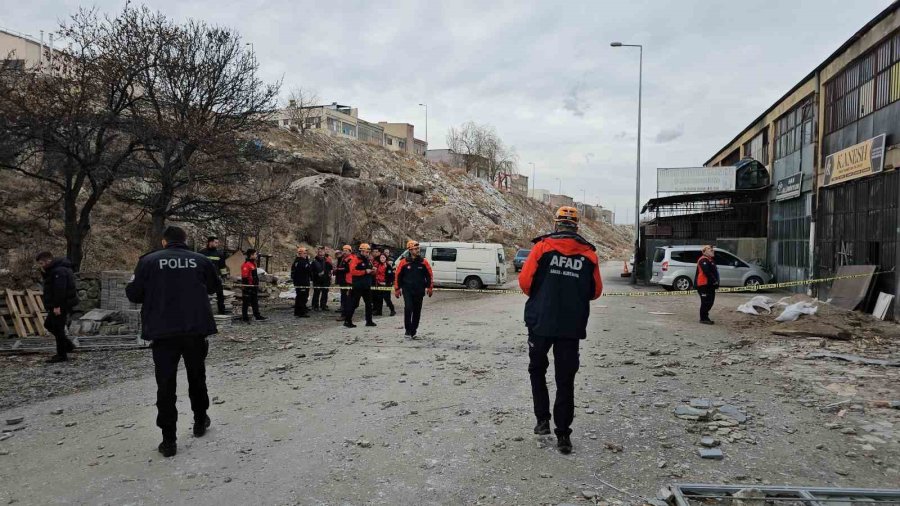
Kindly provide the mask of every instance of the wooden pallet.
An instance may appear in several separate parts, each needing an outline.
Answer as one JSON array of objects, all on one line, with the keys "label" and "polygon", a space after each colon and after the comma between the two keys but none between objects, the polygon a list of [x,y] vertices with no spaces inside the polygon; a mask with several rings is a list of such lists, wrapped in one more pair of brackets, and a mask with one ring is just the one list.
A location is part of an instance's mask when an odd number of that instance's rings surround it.
[{"label": "wooden pallet", "polygon": [[46,329],[44,328],[43,321],[46,316],[41,299],[41,292],[37,291],[17,291],[6,289],[6,302],[13,320],[14,327],[17,335],[22,338],[29,336],[43,336],[47,335]]},{"label": "wooden pallet", "polygon": [[0,337],[12,336],[15,332],[13,329],[14,321],[8,306],[7,305],[5,297],[0,297]]}]

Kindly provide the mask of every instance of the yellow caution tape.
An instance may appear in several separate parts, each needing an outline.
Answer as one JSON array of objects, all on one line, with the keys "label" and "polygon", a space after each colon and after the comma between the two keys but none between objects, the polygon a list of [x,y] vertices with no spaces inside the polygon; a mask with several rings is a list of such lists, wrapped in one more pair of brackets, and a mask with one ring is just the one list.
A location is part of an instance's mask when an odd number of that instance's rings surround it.
[{"label": "yellow caution tape", "polygon": [[[883,271],[870,274],[856,274],[786,282],[763,284],[752,286],[718,288],[717,293],[738,293],[819,284],[837,280],[858,278],[888,273],[894,271]],[[604,292],[602,297],[645,297],[694,295],[696,290],[678,291],[657,290],[659,291],[652,291]],[[479,289],[434,287],[434,291],[462,293],[482,293],[498,295],[505,294],[524,294],[520,289]],[[311,286],[307,287],[287,285],[278,285],[278,289],[304,288],[312,290],[317,289],[323,289],[331,291],[344,290],[352,290],[351,286],[333,286],[321,287]],[[370,290],[381,291],[393,291],[393,287],[387,286],[372,286]],[[252,287],[260,285],[247,285],[237,284],[233,287]]]}]

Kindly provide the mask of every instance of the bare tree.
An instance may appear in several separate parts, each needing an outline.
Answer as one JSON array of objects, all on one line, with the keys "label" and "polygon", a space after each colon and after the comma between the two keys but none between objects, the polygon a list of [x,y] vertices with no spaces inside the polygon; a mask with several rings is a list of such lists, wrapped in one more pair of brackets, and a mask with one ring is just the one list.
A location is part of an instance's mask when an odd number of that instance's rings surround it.
[{"label": "bare tree", "polygon": [[447,146],[461,158],[466,171],[495,182],[501,173],[516,173],[517,156],[513,148],[505,145],[491,125],[480,125],[470,121],[465,123],[458,128],[451,127],[447,136]]},{"label": "bare tree", "polygon": [[297,87],[291,90],[286,103],[283,108],[286,117],[289,121],[289,126],[292,131],[297,131],[302,135],[312,128],[316,128],[321,120],[320,111],[317,107],[320,99],[315,91],[307,88]]},{"label": "bare tree", "polygon": [[167,221],[172,219],[196,223],[207,223],[227,218],[263,201],[273,198],[271,194],[261,195],[253,186],[246,167],[258,145],[252,138],[252,133],[263,126],[262,119],[273,111],[280,84],[267,85],[260,80],[258,63],[251,51],[246,50],[239,34],[229,29],[214,27],[194,20],[179,26],[159,15],[150,15],[144,7],[140,11],[155,22],[143,24],[143,29],[153,32],[147,38],[160,41],[155,47],[154,64],[146,67],[139,79],[143,99],[130,109],[142,127],[136,134],[144,152],[133,169],[136,178],[118,192],[118,198],[141,209],[151,217],[150,247],[157,247]]},{"label": "bare tree", "polygon": [[12,170],[42,183],[54,209],[62,216],[67,254],[78,270],[83,259],[85,241],[91,229],[91,213],[104,194],[123,173],[128,163],[141,148],[131,133],[136,129],[130,112],[141,99],[137,80],[149,60],[125,49],[139,42],[131,24],[120,18],[102,18],[93,10],[82,9],[60,25],[58,35],[66,49],[55,50],[54,67],[49,73],[33,69],[1,68],[0,74],[0,134],[5,140],[4,156],[0,156],[0,168]]}]

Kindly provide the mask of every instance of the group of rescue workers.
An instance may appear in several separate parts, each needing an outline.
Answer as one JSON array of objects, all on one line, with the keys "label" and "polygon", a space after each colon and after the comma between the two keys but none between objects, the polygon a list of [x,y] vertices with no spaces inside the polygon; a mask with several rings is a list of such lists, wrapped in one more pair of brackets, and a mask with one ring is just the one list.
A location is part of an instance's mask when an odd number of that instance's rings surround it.
[{"label": "group of rescue workers", "polygon": [[[187,233],[174,225],[165,229],[160,249],[142,256],[125,291],[130,302],[142,304],[142,338],[151,342],[157,385],[157,424],[164,438],[157,449],[167,458],[177,454],[176,374],[179,360],[183,357],[189,385],[188,392],[194,419],[193,436],[202,437],[211,423],[204,362],[209,350],[208,336],[218,332],[208,297],[216,294],[219,312],[225,313],[222,279],[227,270],[215,236],[209,238],[206,249],[194,253],[187,247]],[[574,384],[579,365],[579,342],[585,338],[591,300],[601,297],[603,286],[595,247],[578,234],[578,210],[572,207],[562,207],[556,212],[554,232],[537,238],[519,276],[519,285],[527,297],[523,317],[528,330],[529,370],[535,420],[534,434],[551,434],[550,421],[554,420],[558,451],[571,453],[571,426],[574,416]],[[433,273],[417,242],[410,240],[394,271],[390,250],[376,251],[363,242],[355,252],[345,244],[334,260],[320,247],[311,260],[305,247],[299,247],[290,272],[295,291],[294,316],[307,317],[309,290],[313,290],[312,310],[326,311],[332,276],[340,287],[341,317],[346,327],[354,329],[353,315],[360,301],[364,302],[366,326],[375,326],[372,315],[381,313],[384,303],[395,314],[389,295],[403,296],[406,338],[416,338],[424,296],[433,294]],[[74,345],[65,335],[66,315],[78,301],[71,264],[44,251],[36,258],[44,274],[44,298],[48,313],[46,325],[57,339],[57,354],[50,362],[64,361]],[[257,320],[266,319],[259,313],[257,251],[249,249],[241,271],[243,297],[242,320],[249,322],[248,308]],[[706,322],[718,281],[711,246],[697,267],[702,304],[701,320]],[[549,350],[554,353],[556,396],[551,413],[546,377]]]}]

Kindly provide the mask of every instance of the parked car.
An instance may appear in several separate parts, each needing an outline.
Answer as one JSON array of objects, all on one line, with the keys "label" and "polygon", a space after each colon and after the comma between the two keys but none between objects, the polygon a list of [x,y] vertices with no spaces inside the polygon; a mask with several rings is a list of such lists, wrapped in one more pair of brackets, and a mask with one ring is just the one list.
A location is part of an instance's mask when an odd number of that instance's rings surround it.
[{"label": "parked car", "polygon": [[515,272],[520,272],[527,258],[531,251],[530,249],[519,249],[516,253],[513,261],[514,267]]},{"label": "parked car", "polygon": [[478,289],[488,286],[500,286],[507,282],[507,266],[503,245],[494,243],[429,242],[420,242],[422,253],[432,266],[435,285],[447,286],[462,285],[471,289]]},{"label": "parked car", "polygon": [[[684,246],[666,246],[657,248],[654,254],[651,283],[660,285],[667,289],[683,291],[693,289],[697,263],[702,253],[702,245],[686,245]],[[735,255],[725,250],[715,248],[714,261],[718,268],[720,279],[720,286],[753,286],[769,283],[773,276],[757,265],[743,260]]]}]

